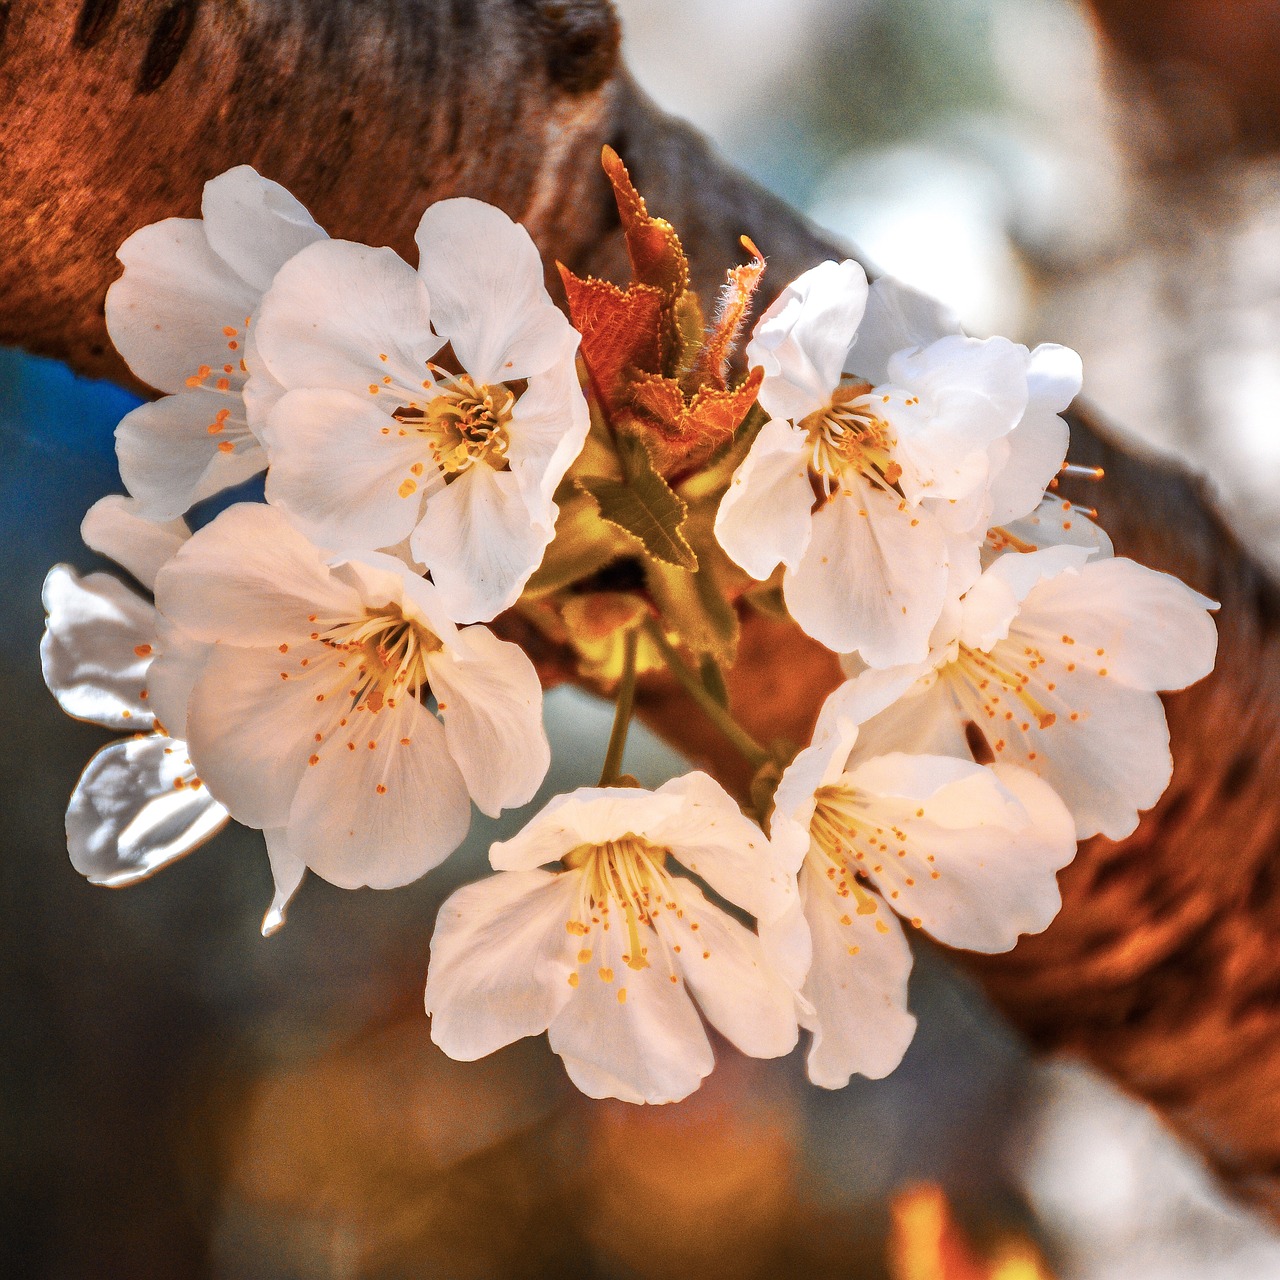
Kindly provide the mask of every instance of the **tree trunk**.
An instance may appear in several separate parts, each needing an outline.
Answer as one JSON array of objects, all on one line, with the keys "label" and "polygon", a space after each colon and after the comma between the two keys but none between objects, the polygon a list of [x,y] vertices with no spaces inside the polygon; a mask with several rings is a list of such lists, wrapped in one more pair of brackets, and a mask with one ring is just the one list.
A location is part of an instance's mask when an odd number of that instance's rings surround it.
[{"label": "tree trunk", "polygon": [[[547,259],[617,279],[626,269],[614,208],[597,160],[603,142],[620,151],[651,208],[673,221],[692,257],[698,287],[713,288],[747,232],[768,255],[767,296],[814,262],[839,253],[792,211],[721,163],[692,131],[655,110],[620,66],[618,20],[605,0],[237,0],[10,0],[0,3],[0,93],[9,107],[0,122],[0,340],[64,359],[81,372],[129,381],[105,334],[102,303],[119,243],[135,228],[169,215],[195,216],[204,180],[244,162],[291,188],[332,234],[391,246],[412,258],[412,232],[426,203],[460,193],[491,200],[527,225]],[[1280,885],[1277,875],[1280,667],[1275,663],[1280,594],[1214,515],[1198,486],[1176,468],[1139,456],[1080,411],[1073,416],[1073,460],[1104,465],[1107,480],[1087,492],[1121,552],[1173,573],[1222,602],[1218,672],[1168,703],[1176,773],[1166,796],[1128,841],[1089,840],[1062,879],[1064,908],[1052,927],[1002,957],[963,957],[1002,1009],[1042,1048],[1075,1050],[1157,1108],[1201,1148],[1236,1189],[1280,1212]],[[830,654],[777,624],[750,617],[731,690],[743,720],[759,737],[803,739],[839,672]],[[641,704],[650,724],[733,786],[743,775],[676,691],[658,682],[642,689]],[[541,654],[550,676],[557,655]]]}]

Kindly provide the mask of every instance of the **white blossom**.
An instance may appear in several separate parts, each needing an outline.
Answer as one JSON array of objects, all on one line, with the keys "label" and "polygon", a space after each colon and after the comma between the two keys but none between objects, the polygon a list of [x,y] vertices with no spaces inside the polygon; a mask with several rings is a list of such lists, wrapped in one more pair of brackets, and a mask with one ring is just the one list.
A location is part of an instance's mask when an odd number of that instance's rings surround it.
[{"label": "white blossom", "polygon": [[1173,771],[1167,724],[1158,692],[1182,689],[1204,677],[1213,667],[1217,636],[1209,611],[1217,606],[1173,577],[1122,558],[1101,558],[1091,539],[1086,545],[1062,544],[1031,552],[1007,552],[997,557],[957,606],[947,635],[937,635],[929,662],[911,670],[914,684],[882,720],[905,750],[969,754],[967,731],[978,735],[996,762],[1017,764],[1048,781],[1073,813],[1079,839],[1098,833],[1118,840],[1135,830],[1139,812],[1156,804]]},{"label": "white blossom", "polygon": [[[792,972],[805,1000],[804,1024],[813,1032],[807,1062],[810,1080],[829,1088],[843,1087],[854,1072],[877,1078],[893,1071],[913,1036],[916,1021],[905,1008],[911,953],[895,911],[948,945],[989,952],[1008,950],[1020,935],[1046,928],[1061,905],[1054,873],[1072,859],[1076,846],[1070,815],[1050,787],[1025,770],[1004,765],[986,769],[969,759],[898,751],[890,734],[874,732],[875,719],[911,685],[913,672],[868,671],[837,689],[825,702],[812,741],[785,772],[776,794],[770,835],[782,847],[803,850],[799,903],[812,935],[812,962],[806,974]],[[767,946],[773,942],[768,928],[761,928]]]},{"label": "white blossom", "polygon": [[[499,875],[460,889],[442,906],[433,939],[426,994],[434,1041],[455,1058],[472,1061],[520,1038],[546,1031],[573,1082],[587,1095],[653,1103],[679,1100],[694,1090],[713,1067],[713,1053],[693,1001],[707,1021],[744,1053],[769,1058],[787,1053],[797,1043],[797,1009],[792,987],[768,964],[757,935],[710,901],[696,884],[673,868],[677,861],[728,901],[766,923],[790,915],[796,896],[794,871],[712,778],[693,772],[652,792],[631,788],[586,788],[554,799],[513,839],[493,845],[490,858]],[[791,964],[803,966],[808,944],[802,921],[786,930],[777,946]]]},{"label": "white blossom", "polygon": [[[1036,509],[1066,456],[1070,429],[1060,415],[1080,392],[1084,375],[1078,353],[1056,344],[1042,344],[1031,350],[1019,344],[1016,348],[1023,360],[1027,386],[1027,406],[1015,429],[991,442],[987,450],[990,479],[984,508],[975,524],[977,533],[1021,519]],[[851,359],[860,375],[875,383],[889,379],[889,363],[897,354],[963,333],[957,317],[945,305],[889,276],[882,276],[870,286],[866,309]]]},{"label": "white blossom", "polygon": [[1025,351],[1003,339],[977,340],[954,334],[894,351],[881,369],[865,374],[859,362],[859,335],[869,290],[861,267],[848,262],[821,264],[790,285],[763,316],[747,349],[748,362],[765,369],[759,400],[769,418],[735,475],[716,517],[716,535],[733,560],[761,580],[783,563],[783,594],[790,614],[806,632],[833,649],[858,652],[872,667],[924,660],[932,630],[948,597],[968,584],[956,581],[953,560],[973,576],[991,502],[992,448],[1016,430],[1028,407]]},{"label": "white blossom", "polygon": [[392,887],[414,880],[457,848],[469,825],[471,798],[487,814],[529,801],[549,766],[549,750],[541,719],[541,688],[525,653],[479,625],[459,630],[446,616],[435,588],[392,558],[374,553],[332,565],[275,507],[244,503],[228,510],[194,536],[162,570],[157,581],[157,608],[188,644],[160,659],[160,715],[179,720],[200,777],[239,822],[265,830],[277,856],[343,887]]},{"label": "white blossom", "polygon": [[407,539],[411,556],[428,570],[452,618],[483,622],[514,603],[552,538],[558,509],[552,495],[585,440],[589,417],[574,365],[578,336],[546,293],[540,257],[527,232],[494,207],[469,199],[449,199],[428,207],[417,230],[420,264],[416,271],[390,250],[337,241],[314,245],[283,268],[264,300],[255,342],[263,370],[286,391],[268,413],[265,435],[271,460],[266,494],[318,542],[345,552],[396,548]]},{"label": "white blossom", "polygon": [[122,478],[146,518],[163,521],[180,515],[196,502],[264,470],[268,458],[252,428],[244,397],[252,315],[279,268],[300,249],[326,237],[301,204],[282,187],[241,165],[204,184],[201,219],[170,218],[138,230],[123,243],[118,255],[126,270],[106,293],[106,321],[111,338],[133,372],[144,382],[168,394],[129,413],[117,427],[117,451]]}]

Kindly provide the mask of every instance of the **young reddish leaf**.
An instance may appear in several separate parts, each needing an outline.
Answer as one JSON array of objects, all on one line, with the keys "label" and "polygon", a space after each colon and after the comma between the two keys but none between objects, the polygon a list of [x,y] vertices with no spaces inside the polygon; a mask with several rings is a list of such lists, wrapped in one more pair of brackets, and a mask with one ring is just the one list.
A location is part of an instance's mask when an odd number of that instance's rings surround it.
[{"label": "young reddish leaf", "polygon": [[602,165],[612,184],[636,283],[658,286],[671,304],[687,290],[689,277],[687,260],[674,229],[666,219],[650,216],[643,199],[636,190],[620,157],[610,146],[602,149]]},{"label": "young reddish leaf", "polygon": [[611,283],[593,278],[581,279],[560,264],[560,271],[568,300],[572,323],[582,336],[580,351],[597,395],[610,412],[620,396],[625,376],[632,369],[657,372],[660,361],[660,337],[664,299],[662,292],[655,286],[639,284],[624,290]]},{"label": "young reddish leaf", "polygon": [[658,470],[666,475],[696,467],[729,439],[746,416],[755,400],[764,372],[757,367],[739,387],[731,390],[703,387],[687,403],[672,380],[653,378],[635,381],[632,388],[632,401],[648,430],[645,435]]}]

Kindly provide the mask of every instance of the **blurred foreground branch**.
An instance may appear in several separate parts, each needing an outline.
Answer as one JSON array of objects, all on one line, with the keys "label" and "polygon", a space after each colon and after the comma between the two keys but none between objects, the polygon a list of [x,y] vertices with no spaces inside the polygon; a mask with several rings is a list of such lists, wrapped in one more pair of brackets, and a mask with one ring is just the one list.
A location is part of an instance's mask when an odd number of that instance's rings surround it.
[{"label": "blurred foreground branch", "polygon": [[[527,225],[544,253],[583,273],[623,277],[623,247],[597,155],[606,141],[623,155],[641,192],[677,226],[704,291],[739,257],[738,235],[748,233],[770,257],[767,296],[817,260],[839,253],[794,213],[719,162],[693,132],[657,112],[630,82],[618,59],[619,25],[606,0],[237,0],[16,0],[0,6],[0,90],[9,106],[0,122],[0,340],[63,359],[82,372],[128,380],[106,337],[101,308],[118,244],[135,228],[172,214],[195,215],[205,179],[246,162],[292,189],[332,234],[391,246],[412,258],[412,232],[426,203],[460,193],[491,200]],[[1138,456],[1083,413],[1074,416],[1073,461],[1104,465],[1108,478],[1088,494],[1121,552],[1176,574],[1222,603],[1219,672],[1169,705],[1176,769],[1170,791],[1127,842],[1090,841],[1062,878],[1065,908],[1051,928],[1006,956],[966,960],[1003,1010],[1043,1048],[1076,1050],[1154,1106],[1202,1149],[1236,1189],[1280,1210],[1280,878],[1277,874],[1280,800],[1270,784],[1280,768],[1280,594],[1214,515],[1197,485],[1176,469]],[[750,615],[731,691],[740,716],[758,737],[804,740],[821,699],[840,677],[833,658],[790,628]],[[641,689],[640,709],[660,732],[731,785],[744,779],[676,689],[657,684]],[[548,678],[557,678],[558,654],[542,654]]]}]

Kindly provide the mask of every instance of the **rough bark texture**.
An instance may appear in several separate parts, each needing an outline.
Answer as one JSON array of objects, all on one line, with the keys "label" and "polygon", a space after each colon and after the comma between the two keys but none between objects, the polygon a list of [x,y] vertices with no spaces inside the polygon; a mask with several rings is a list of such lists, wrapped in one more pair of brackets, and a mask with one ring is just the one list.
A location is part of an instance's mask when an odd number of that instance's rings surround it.
[{"label": "rough bark texture", "polygon": [[[413,229],[426,202],[456,193],[488,198],[527,224],[543,251],[582,271],[619,276],[623,253],[597,155],[603,141],[620,150],[650,204],[678,226],[704,289],[740,254],[736,238],[746,231],[769,254],[771,290],[833,251],[803,220],[719,162],[689,129],[660,115],[629,82],[618,61],[618,23],[605,0],[378,0],[371,2],[224,0],[17,0],[0,4],[0,176],[0,340],[65,359],[84,373],[126,378],[102,327],[102,295],[117,269],[113,251],[132,229],[169,214],[195,215],[204,180],[244,161],[290,187],[332,233],[411,251]],[[1127,842],[1089,841],[1063,878],[1064,910],[1050,929],[1002,958],[966,959],[1004,1011],[1042,1047],[1076,1050],[1149,1102],[1195,1141],[1236,1188],[1280,1211],[1280,881],[1277,877],[1280,804],[1270,787],[1280,761],[1279,594],[1215,517],[1197,485],[1176,469],[1141,458],[1078,413],[1072,455],[1107,467],[1107,480],[1089,493],[1121,552],[1175,573],[1222,602],[1219,672],[1168,703],[1177,770],[1167,796]],[[830,655],[791,631],[757,619],[749,624],[732,688],[743,719],[761,736],[802,739],[838,673]],[[743,776],[683,700],[660,683],[641,691],[650,722],[733,785]]]}]

